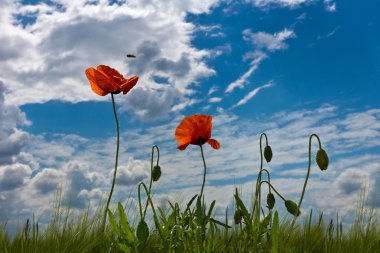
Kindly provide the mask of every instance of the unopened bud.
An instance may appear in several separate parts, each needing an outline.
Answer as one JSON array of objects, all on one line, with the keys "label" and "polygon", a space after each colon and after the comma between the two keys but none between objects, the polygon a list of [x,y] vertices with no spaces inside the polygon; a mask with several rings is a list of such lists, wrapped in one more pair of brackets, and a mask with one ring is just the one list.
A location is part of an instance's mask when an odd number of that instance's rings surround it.
[{"label": "unopened bud", "polygon": [[157,165],[153,167],[152,173],[152,177],[153,181],[158,181],[160,179],[161,175],[161,169],[159,165]]},{"label": "unopened bud", "polygon": [[268,209],[271,209],[269,210],[273,209],[273,208],[275,204],[275,198],[273,194],[272,193],[268,193],[267,198],[267,205]]},{"label": "unopened bud", "polygon": [[322,149],[319,149],[316,155],[316,162],[319,167],[322,171],[325,170],[327,170],[329,162],[329,159],[327,154],[325,150],[321,148]]},{"label": "unopened bud", "polygon": [[295,216],[299,216],[301,212],[300,211],[298,205],[294,202],[290,200],[286,200],[285,202],[285,206],[286,206],[288,212]]},{"label": "unopened bud", "polygon": [[268,144],[264,149],[264,154],[265,160],[269,163],[271,160],[273,156],[272,150],[270,146]]},{"label": "unopened bud", "polygon": [[137,228],[136,233],[137,237],[140,242],[144,242],[148,239],[149,235],[149,229],[147,223],[143,220],[141,220],[138,225]]}]

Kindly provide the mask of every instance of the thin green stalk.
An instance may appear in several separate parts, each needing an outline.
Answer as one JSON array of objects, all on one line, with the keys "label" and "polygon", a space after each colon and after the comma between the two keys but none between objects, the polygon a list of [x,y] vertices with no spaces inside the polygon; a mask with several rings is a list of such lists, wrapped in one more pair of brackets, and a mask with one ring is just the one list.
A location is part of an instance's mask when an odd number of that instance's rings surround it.
[{"label": "thin green stalk", "polygon": [[140,215],[142,215],[141,200],[141,186],[143,186],[145,191],[146,192],[149,203],[150,203],[153,214],[153,218],[157,229],[160,236],[164,243],[165,245],[165,238],[163,234],[161,226],[159,223],[158,217],[153,203],[150,195],[146,185],[142,182],[140,182],[138,186],[138,194],[140,211]]},{"label": "thin green stalk", "polygon": [[286,199],[272,186],[272,184],[266,180],[262,180],[264,181],[261,181],[259,187],[261,188],[262,183],[267,183],[270,188],[272,188],[272,189],[285,203]]},{"label": "thin green stalk", "polygon": [[308,162],[308,168],[307,173],[304,184],[301,196],[298,204],[298,208],[300,208],[304,195],[310,172],[311,164],[311,144],[312,138],[313,136],[317,138],[320,150],[321,148],[321,143],[319,138],[318,135],[314,134],[311,134],[309,138],[309,145]]},{"label": "thin green stalk", "polygon": [[268,139],[266,133],[262,133],[260,136],[259,147],[260,145],[260,169],[258,175],[256,184],[255,197],[254,205],[252,215],[252,219],[255,212],[257,206],[258,210],[258,212],[260,212],[261,200],[261,190],[259,186],[259,185],[261,181],[261,175],[263,168],[263,158],[262,141],[262,137],[264,136],[266,141],[266,145],[268,145]]},{"label": "thin green stalk", "polygon": [[113,94],[111,93],[112,102],[114,115],[116,124],[117,136],[116,154],[115,159],[115,165],[113,177],[112,184],[109,196],[107,201],[105,210],[104,212],[102,225],[103,231],[104,233],[105,228],[107,211],[109,207],[110,201],[111,200],[115,184],[117,171],[118,164],[119,146],[120,133],[119,128],[119,123],[116,110],[116,107]]},{"label": "thin green stalk", "polygon": [[202,144],[200,141],[200,146],[202,158],[203,159],[204,169],[203,181],[200,195],[201,199],[203,195],[203,191],[205,183],[206,172],[207,168],[206,169],[206,164],[203,151]]},{"label": "thin green stalk", "polygon": [[[153,177],[152,173],[153,169],[154,150],[155,148],[157,151],[157,159],[156,166],[158,166],[159,162],[159,149],[157,145],[154,145],[152,148],[151,161],[151,165],[150,178],[149,189],[148,187],[149,194],[151,193],[151,189],[153,181]],[[148,199],[147,202],[146,201],[143,217],[145,218],[146,213],[148,205]]]}]

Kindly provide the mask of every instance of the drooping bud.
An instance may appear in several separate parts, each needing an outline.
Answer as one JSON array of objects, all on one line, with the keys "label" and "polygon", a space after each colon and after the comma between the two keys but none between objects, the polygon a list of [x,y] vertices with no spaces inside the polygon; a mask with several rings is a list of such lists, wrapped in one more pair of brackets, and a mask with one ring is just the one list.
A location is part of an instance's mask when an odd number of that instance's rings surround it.
[{"label": "drooping bud", "polygon": [[268,193],[267,198],[267,205],[268,209],[271,209],[269,210],[273,209],[273,208],[275,204],[275,198],[273,194],[272,193]]},{"label": "drooping bud", "polygon": [[149,229],[147,223],[143,220],[141,220],[138,225],[137,227],[136,234],[137,237],[140,242],[144,242],[148,239],[149,235]]},{"label": "drooping bud", "polygon": [[266,146],[265,146],[264,150],[264,154],[265,160],[269,163],[271,160],[273,156],[272,150],[270,146],[268,145]]},{"label": "drooping bud", "polygon": [[234,223],[237,224],[241,223],[242,219],[242,211],[238,208],[237,208],[234,214]]},{"label": "drooping bud", "polygon": [[286,206],[288,212],[295,216],[299,216],[301,212],[300,211],[298,205],[294,202],[290,200],[286,200],[285,202],[285,206]]},{"label": "drooping bud", "polygon": [[325,150],[321,148],[322,149],[319,149],[316,155],[316,162],[319,168],[323,171],[323,170],[327,170],[329,162],[329,159],[327,154]]},{"label": "drooping bud", "polygon": [[160,179],[161,175],[161,169],[159,165],[157,165],[153,167],[152,173],[152,177],[153,181],[158,181]]}]

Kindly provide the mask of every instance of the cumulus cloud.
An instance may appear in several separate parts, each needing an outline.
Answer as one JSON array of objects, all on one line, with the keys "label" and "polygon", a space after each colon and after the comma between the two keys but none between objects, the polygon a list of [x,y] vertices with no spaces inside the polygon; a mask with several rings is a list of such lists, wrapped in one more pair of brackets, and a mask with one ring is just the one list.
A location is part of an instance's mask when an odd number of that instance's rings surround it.
[{"label": "cumulus cloud", "polygon": [[149,177],[150,164],[147,161],[135,160],[131,157],[128,159],[128,163],[124,166],[121,166],[118,170],[117,184],[128,186],[135,185],[139,182]]},{"label": "cumulus cloud", "polygon": [[357,169],[347,169],[340,174],[335,181],[335,184],[337,188],[341,193],[349,195],[350,194],[356,193],[356,194],[369,182],[368,173],[368,172]]},{"label": "cumulus cloud", "polygon": [[29,166],[17,163],[15,164],[3,166],[0,167],[0,191],[6,191],[13,190],[17,188],[22,187],[27,182],[30,177],[32,172]]},{"label": "cumulus cloud", "polygon": [[[111,4],[106,1],[100,1],[89,4],[83,0],[74,2],[64,1],[59,4],[50,3],[38,3],[34,5],[23,5],[19,2],[9,1],[2,1],[1,21],[2,31],[0,41],[7,48],[0,51],[0,75],[9,88],[6,98],[8,104],[21,105],[29,103],[42,103],[53,99],[71,102],[75,102],[105,99],[92,93],[83,72],[87,67],[102,64],[111,65],[126,75],[136,74],[140,75],[139,85],[144,91],[161,88],[160,84],[156,82],[153,77],[158,74],[163,77],[168,77],[169,84],[180,92],[173,95],[178,99],[191,93],[191,85],[198,82],[201,78],[211,76],[216,72],[206,65],[205,59],[211,52],[194,48],[191,43],[193,32],[197,30],[194,25],[186,21],[186,13],[208,13],[210,9],[218,4],[218,0],[190,1],[167,1],[163,2],[151,1],[130,1]],[[126,59],[125,53],[133,53],[138,56],[134,59]],[[169,107],[166,108],[166,115],[177,100],[172,99]],[[31,17],[28,24],[22,24],[24,16]],[[138,115],[149,115],[150,112],[144,113],[137,107]],[[143,110],[154,111],[156,107],[147,107]]]},{"label": "cumulus cloud", "polygon": [[63,179],[63,175],[61,171],[54,169],[47,168],[45,169],[44,169],[38,173],[33,177],[33,182],[34,186],[40,193],[45,194],[46,194],[53,191],[58,189],[63,184],[62,179]]},{"label": "cumulus cloud", "polygon": [[25,114],[15,105],[9,105],[5,104],[4,93],[5,95],[5,86],[1,80],[0,83],[0,165],[7,164],[12,164],[14,157],[20,153],[22,148],[27,144],[29,135],[25,132],[17,128],[20,125],[29,125],[30,123],[26,118]]}]

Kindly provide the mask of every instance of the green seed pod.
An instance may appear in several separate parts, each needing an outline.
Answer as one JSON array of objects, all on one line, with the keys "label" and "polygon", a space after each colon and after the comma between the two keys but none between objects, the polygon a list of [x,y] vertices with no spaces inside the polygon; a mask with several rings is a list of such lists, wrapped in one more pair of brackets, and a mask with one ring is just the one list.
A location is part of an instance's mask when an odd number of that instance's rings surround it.
[{"label": "green seed pod", "polygon": [[286,206],[288,212],[295,216],[299,216],[301,212],[300,211],[298,205],[294,202],[290,200],[286,200],[285,202],[285,206]]},{"label": "green seed pod", "polygon": [[329,162],[329,159],[327,154],[325,150],[321,148],[322,149],[319,149],[316,155],[316,162],[319,167],[322,171],[325,170],[327,170]]},{"label": "green seed pod", "polygon": [[272,150],[270,146],[268,144],[264,149],[264,154],[265,160],[269,163],[271,160],[273,156]]},{"label": "green seed pod", "polygon": [[242,212],[239,208],[237,209],[236,210],[234,216],[234,220],[235,224],[237,224],[241,223],[242,219]]},{"label": "green seed pod", "polygon": [[152,177],[153,181],[158,181],[160,179],[161,175],[161,169],[159,165],[158,165],[154,166],[154,167],[152,171]]},{"label": "green seed pod", "polygon": [[137,237],[140,242],[144,242],[148,239],[149,235],[149,229],[147,223],[143,220],[141,220],[138,225],[137,228],[136,233]]},{"label": "green seed pod", "polygon": [[272,193],[268,193],[267,198],[267,206],[270,210],[273,209],[273,208],[275,204],[275,198],[273,194]]}]

